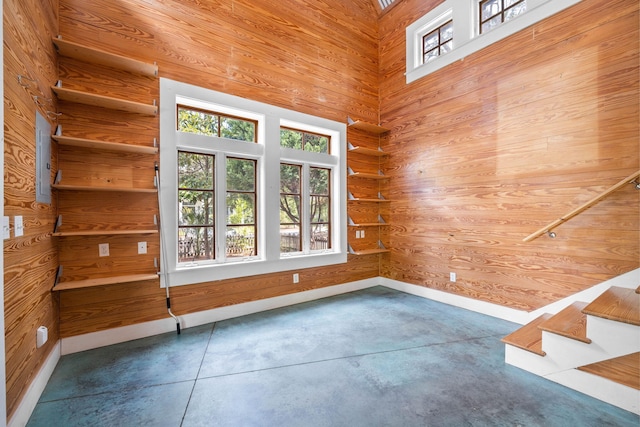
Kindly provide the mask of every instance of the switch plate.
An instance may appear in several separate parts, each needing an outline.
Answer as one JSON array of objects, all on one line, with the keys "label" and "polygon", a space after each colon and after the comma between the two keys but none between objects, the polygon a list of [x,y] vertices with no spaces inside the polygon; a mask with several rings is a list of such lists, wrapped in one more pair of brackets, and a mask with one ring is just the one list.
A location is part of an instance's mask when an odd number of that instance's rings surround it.
[{"label": "switch plate", "polygon": [[21,216],[15,216],[14,219],[14,224],[15,230],[14,232],[16,237],[25,235],[24,234],[23,217]]},{"label": "switch plate", "polygon": [[42,347],[47,341],[48,339],[48,331],[47,327],[43,326],[40,326],[37,330],[36,343],[38,348]]},{"label": "switch plate", "polygon": [[99,256],[102,257],[109,256],[109,244],[107,243],[102,243],[104,244],[99,244]]},{"label": "switch plate", "polygon": [[299,283],[299,275],[298,273],[294,273],[293,276],[293,281],[294,285],[295,283]]},{"label": "switch plate", "polygon": [[147,252],[147,242],[138,242],[138,254],[146,254]]},{"label": "switch plate", "polygon": [[365,236],[365,230],[361,230],[361,238],[364,238]]},{"label": "switch plate", "polygon": [[455,272],[450,272],[450,281],[452,282],[456,282],[457,278],[457,276]]}]

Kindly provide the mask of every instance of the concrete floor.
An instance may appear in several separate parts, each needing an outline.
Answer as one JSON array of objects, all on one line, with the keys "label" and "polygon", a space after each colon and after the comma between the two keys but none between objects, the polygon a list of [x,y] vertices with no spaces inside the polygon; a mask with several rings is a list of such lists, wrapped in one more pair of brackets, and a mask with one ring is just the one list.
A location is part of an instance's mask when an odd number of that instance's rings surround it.
[{"label": "concrete floor", "polygon": [[27,426],[235,426],[640,426],[640,417],[505,364],[502,337],[516,329],[518,325],[381,287],[374,288],[185,330],[179,335],[171,333],[66,356],[61,359]]}]

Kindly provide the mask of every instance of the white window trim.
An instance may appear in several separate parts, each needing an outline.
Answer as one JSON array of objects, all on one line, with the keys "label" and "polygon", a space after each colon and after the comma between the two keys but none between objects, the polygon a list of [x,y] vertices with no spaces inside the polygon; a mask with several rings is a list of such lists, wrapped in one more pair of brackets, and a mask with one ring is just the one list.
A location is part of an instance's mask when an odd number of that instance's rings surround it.
[{"label": "white window trim", "polygon": [[[168,79],[160,78],[160,194],[162,202],[160,213],[162,252],[166,258],[162,263],[161,286],[178,286],[239,277],[339,264],[347,262],[346,189],[346,124],[258,102]],[[226,150],[238,152],[240,156],[259,159],[257,174],[258,204],[258,256],[227,263],[204,263],[191,266],[177,263],[177,153],[180,148],[189,149],[180,144],[186,137],[195,142],[203,152],[218,154]],[[332,246],[330,250],[284,256],[280,255],[279,217],[280,181],[280,163],[287,160],[311,163],[320,167],[330,168],[334,171],[331,190],[332,204]],[[184,104],[216,111],[220,113],[255,119],[258,123],[257,144],[247,144],[217,139],[215,148],[210,148],[210,137],[195,135],[185,135],[177,130],[176,104]],[[280,126],[290,127],[331,136],[331,155],[289,150],[280,147]]]},{"label": "white window trim", "polygon": [[[467,56],[520,31],[582,1],[583,0],[527,0],[527,8],[526,12],[510,20],[483,34],[479,34],[479,0],[446,0],[406,28],[406,83],[408,84],[453,63],[463,59]],[[450,9],[453,21],[453,50],[425,64],[422,63],[422,36],[428,28]]]}]

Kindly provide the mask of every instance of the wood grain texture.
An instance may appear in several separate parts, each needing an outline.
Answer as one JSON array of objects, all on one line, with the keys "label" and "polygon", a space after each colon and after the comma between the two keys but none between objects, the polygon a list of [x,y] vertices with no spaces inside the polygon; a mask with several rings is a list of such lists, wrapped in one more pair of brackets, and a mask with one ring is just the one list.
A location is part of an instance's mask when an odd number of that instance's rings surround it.
[{"label": "wood grain texture", "polygon": [[611,287],[597,298],[585,307],[582,311],[586,314],[639,326],[640,326],[640,296],[632,289],[616,287]]},{"label": "wood grain texture", "polygon": [[640,391],[640,352],[636,352],[631,354],[579,367],[579,370],[603,377],[618,383],[635,389]]},{"label": "wood grain texture", "polygon": [[[56,210],[55,196],[50,205],[35,202],[35,111],[46,117],[48,111],[55,111],[49,86],[57,77],[53,48],[50,43],[51,36],[57,32],[57,0],[11,0],[3,2],[4,41],[4,127],[5,131],[4,160],[4,213],[11,218],[11,238],[4,241],[4,288],[6,364],[7,416],[11,416],[37,373],[59,339],[57,298],[50,293],[57,263],[57,251],[55,241],[51,236]],[[48,328],[49,340],[42,348],[36,348],[36,329],[42,325]],[[17,214],[23,216],[24,236],[15,237],[14,218]],[[26,76],[22,81],[27,87],[23,87],[18,81],[18,75]],[[55,156],[52,160],[53,169],[57,166]],[[38,104],[34,100],[34,96],[38,96]]]},{"label": "wood grain texture", "polygon": [[577,340],[586,343],[591,343],[591,340],[586,336],[587,326],[586,328],[587,319],[586,315],[581,310],[588,304],[584,302],[575,302],[554,315],[549,319],[543,322],[538,326],[541,330],[554,333],[568,338]]},{"label": "wood grain texture", "polygon": [[552,316],[552,314],[546,313],[510,334],[504,337],[501,341],[505,343],[531,352],[544,357],[546,354],[542,349],[542,333],[539,325],[549,320]]},{"label": "wood grain texture", "polygon": [[[383,276],[528,311],[533,310],[640,266],[640,193],[629,184],[556,229],[556,239],[544,236],[525,244],[521,240],[550,221],[578,207],[638,169],[640,162],[638,140],[640,116],[638,2],[588,0],[408,85],[404,75],[404,27],[441,2],[405,0],[380,18],[380,72],[381,124],[392,130],[382,149],[390,154],[384,171],[389,177],[389,192],[392,196],[390,243],[392,251],[380,268]],[[448,282],[450,271],[457,271],[457,283]]]}]

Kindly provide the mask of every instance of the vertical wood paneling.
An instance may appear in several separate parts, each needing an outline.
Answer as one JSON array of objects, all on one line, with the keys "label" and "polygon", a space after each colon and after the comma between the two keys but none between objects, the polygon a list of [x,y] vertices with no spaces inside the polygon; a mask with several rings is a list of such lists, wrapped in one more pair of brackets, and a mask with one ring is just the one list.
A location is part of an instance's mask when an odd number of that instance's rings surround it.
[{"label": "vertical wood paneling", "polygon": [[[46,116],[47,110],[55,111],[55,105],[42,99],[52,97],[48,87],[56,78],[55,63],[51,38],[57,31],[57,0],[8,0],[3,2],[4,36],[5,152],[4,213],[11,218],[11,238],[4,241],[4,271],[7,413],[10,418],[37,372],[59,338],[58,325],[58,301],[51,293],[57,262],[57,253],[54,240],[51,236],[56,209],[55,198],[51,205],[35,202],[35,110]],[[36,330],[41,324],[49,328],[49,341],[45,346],[36,349]],[[15,237],[14,218],[17,214],[23,216],[24,236]],[[22,80],[30,87],[24,88],[17,82],[19,73],[36,81]],[[39,108],[33,100],[35,94],[45,105]],[[52,166],[56,168],[56,160],[54,156]]]},{"label": "vertical wood paneling", "polygon": [[[532,310],[640,266],[639,192],[629,185],[557,229],[558,238],[542,237],[524,244],[522,238],[595,196],[639,168],[638,2],[588,0],[407,86],[404,80],[404,31],[398,30],[398,22],[411,23],[437,2],[404,1],[381,18],[381,119],[384,126],[392,128],[390,142],[383,148],[391,154],[386,173],[391,175],[392,208],[391,255],[382,268],[384,276],[525,310]],[[458,282],[449,283],[449,271],[457,272]]]}]

